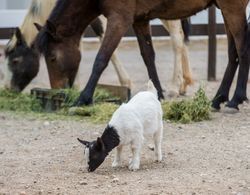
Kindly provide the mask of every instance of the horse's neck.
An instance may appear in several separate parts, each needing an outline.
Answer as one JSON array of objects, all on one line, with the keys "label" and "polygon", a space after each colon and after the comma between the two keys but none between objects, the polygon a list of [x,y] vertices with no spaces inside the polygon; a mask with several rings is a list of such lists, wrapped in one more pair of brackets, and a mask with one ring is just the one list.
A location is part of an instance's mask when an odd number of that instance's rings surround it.
[{"label": "horse's neck", "polygon": [[56,26],[56,30],[58,34],[62,37],[68,37],[76,35],[77,36],[82,35],[84,31],[89,24],[94,19],[99,15],[98,11],[98,7],[97,0],[73,0],[75,1],[60,0],[53,11],[52,12],[49,18],[49,22],[50,21]]}]

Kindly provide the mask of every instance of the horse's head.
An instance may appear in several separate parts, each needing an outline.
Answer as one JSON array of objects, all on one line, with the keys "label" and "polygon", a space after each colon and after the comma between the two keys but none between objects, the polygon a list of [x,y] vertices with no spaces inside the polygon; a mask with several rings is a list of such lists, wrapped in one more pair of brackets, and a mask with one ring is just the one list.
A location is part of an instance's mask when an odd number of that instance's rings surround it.
[{"label": "horse's head", "polygon": [[15,34],[8,44],[5,49],[5,55],[6,59],[5,66],[4,83],[5,87],[13,90],[19,92],[23,90],[31,81],[37,74],[39,69],[39,55],[37,51],[32,47],[34,46],[29,47],[26,42],[19,28],[17,28]]},{"label": "horse's head", "polygon": [[37,24],[35,24],[38,30],[40,31],[36,39],[36,41],[39,51],[44,55],[46,62],[50,79],[50,83],[52,88],[63,88],[72,87],[76,76],[81,58],[81,55],[79,49],[79,38],[75,40],[74,36],[70,37],[62,37],[57,31],[55,26],[52,22],[48,21],[44,27]]}]

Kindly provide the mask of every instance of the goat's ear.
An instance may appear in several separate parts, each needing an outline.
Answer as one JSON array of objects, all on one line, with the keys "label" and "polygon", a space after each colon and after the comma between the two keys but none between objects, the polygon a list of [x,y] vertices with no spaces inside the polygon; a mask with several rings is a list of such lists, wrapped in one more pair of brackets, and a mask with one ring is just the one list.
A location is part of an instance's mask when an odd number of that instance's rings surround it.
[{"label": "goat's ear", "polygon": [[37,23],[34,23],[34,25],[38,31],[39,33],[43,27],[41,27],[43,26]]},{"label": "goat's ear", "polygon": [[97,139],[97,149],[102,151],[102,150],[106,149],[105,148],[104,144],[101,138],[99,136]]},{"label": "goat's ear", "polygon": [[27,46],[26,42],[21,32],[20,28],[16,28],[15,34],[17,41],[17,45],[20,45]]},{"label": "goat's ear", "polygon": [[78,141],[87,147],[89,147],[89,144],[90,142],[82,140],[78,138],[77,139]]}]

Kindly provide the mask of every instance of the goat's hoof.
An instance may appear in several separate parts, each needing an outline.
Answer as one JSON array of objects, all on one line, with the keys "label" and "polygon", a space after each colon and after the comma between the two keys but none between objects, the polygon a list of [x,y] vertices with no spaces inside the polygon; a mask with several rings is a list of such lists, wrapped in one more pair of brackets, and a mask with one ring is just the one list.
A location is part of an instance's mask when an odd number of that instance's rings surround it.
[{"label": "goat's hoof", "polygon": [[139,165],[137,164],[131,163],[129,166],[129,170],[134,171],[140,170],[139,169]]},{"label": "goat's hoof", "polygon": [[120,163],[116,161],[115,160],[112,164],[112,167],[115,168],[120,166]]},{"label": "goat's hoof", "polygon": [[155,162],[159,163],[160,162],[162,161],[162,155],[160,155],[155,158]]}]

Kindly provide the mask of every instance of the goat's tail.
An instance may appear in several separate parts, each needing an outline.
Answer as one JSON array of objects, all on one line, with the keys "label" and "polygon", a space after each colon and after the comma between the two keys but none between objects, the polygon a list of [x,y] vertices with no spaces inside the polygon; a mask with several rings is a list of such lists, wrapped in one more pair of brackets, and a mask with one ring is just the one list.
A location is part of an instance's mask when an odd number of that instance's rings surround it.
[{"label": "goat's tail", "polygon": [[156,89],[152,81],[150,79],[148,82],[148,89],[146,89],[156,95],[157,98],[158,96],[158,94]]}]

